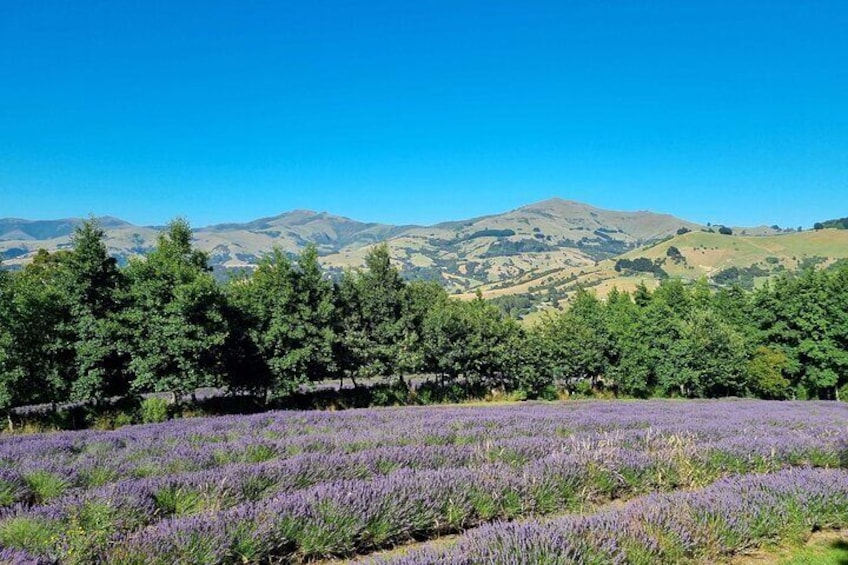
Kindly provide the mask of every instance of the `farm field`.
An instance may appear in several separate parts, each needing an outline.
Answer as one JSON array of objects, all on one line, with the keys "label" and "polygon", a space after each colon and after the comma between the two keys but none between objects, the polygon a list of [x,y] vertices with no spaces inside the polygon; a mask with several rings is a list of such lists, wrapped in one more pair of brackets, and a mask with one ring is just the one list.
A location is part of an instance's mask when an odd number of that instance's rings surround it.
[{"label": "farm field", "polygon": [[839,402],[718,401],[584,401],[473,406],[414,407],[324,412],[276,412],[247,416],[188,419],[105,432],[87,431],[0,438],[0,563],[210,564],[311,562],[318,561],[413,564],[436,563],[655,563],[718,562],[771,544],[801,542],[814,531],[848,527],[848,409]]}]

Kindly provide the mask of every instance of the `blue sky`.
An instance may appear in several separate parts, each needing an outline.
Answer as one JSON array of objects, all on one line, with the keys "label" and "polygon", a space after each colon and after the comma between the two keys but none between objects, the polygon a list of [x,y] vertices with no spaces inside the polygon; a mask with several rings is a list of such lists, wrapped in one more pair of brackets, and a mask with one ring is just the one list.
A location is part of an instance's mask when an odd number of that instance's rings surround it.
[{"label": "blue sky", "polygon": [[428,223],[501,211],[556,195],[614,209],[663,211],[701,222],[798,226],[848,213],[848,1],[513,1],[256,1],[208,2],[92,0],[0,1],[0,217],[52,218],[93,214],[118,216],[140,224],[157,224],[182,214],[195,224],[247,220],[296,208],[324,210],[360,219],[396,223]]}]

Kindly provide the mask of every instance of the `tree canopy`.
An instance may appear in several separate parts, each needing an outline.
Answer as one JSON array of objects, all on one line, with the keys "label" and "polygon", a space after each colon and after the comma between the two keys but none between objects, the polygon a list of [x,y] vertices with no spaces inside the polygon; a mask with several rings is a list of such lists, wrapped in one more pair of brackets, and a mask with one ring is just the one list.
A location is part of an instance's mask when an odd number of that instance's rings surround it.
[{"label": "tree canopy", "polygon": [[[276,249],[264,257],[256,269],[221,283],[211,275],[207,255],[193,247],[191,227],[180,218],[167,225],[153,250],[121,267],[109,255],[104,232],[93,219],[76,228],[70,248],[55,253],[39,252],[31,263],[17,273],[0,269],[0,411],[27,404],[85,400],[97,402],[113,396],[168,391],[179,397],[206,385],[282,398],[307,385],[329,379],[372,380],[403,384],[406,374],[434,374],[442,384],[473,390],[519,391],[528,397],[599,390],[626,396],[810,398],[836,399],[848,393],[848,261],[783,276],[750,293],[736,287],[714,291],[705,280],[690,284],[668,278],[652,291],[640,284],[632,293],[613,290],[604,301],[586,289],[576,292],[563,312],[552,312],[537,326],[522,326],[495,304],[480,297],[459,301],[435,283],[407,282],[400,275],[385,244],[372,247],[362,268],[332,279],[321,269],[317,249],[311,245],[295,256]],[[655,265],[637,258],[620,268],[647,269]]]}]

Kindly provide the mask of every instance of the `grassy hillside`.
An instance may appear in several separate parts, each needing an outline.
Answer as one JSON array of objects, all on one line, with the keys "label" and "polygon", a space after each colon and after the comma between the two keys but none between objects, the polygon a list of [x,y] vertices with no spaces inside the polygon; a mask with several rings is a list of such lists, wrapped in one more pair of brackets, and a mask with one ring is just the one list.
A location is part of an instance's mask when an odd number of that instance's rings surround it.
[{"label": "grassy hillside", "polygon": [[632,250],[619,256],[598,262],[590,267],[531,272],[508,284],[491,284],[480,287],[484,297],[504,300],[504,296],[531,295],[536,298],[536,307],[546,308],[552,296],[561,304],[580,287],[593,289],[601,296],[605,296],[612,288],[631,292],[640,283],[652,288],[663,278],[655,272],[642,272],[629,269],[616,269],[621,260],[646,259],[666,276],[692,281],[705,278],[716,286],[727,286],[735,284],[748,288],[752,288],[781,273],[816,266],[827,266],[840,259],[848,259],[848,230],[825,229],[817,231],[782,233],[777,235],[757,236],[725,235],[696,231],[673,237],[653,245]]},{"label": "grassy hillside", "polygon": [[[827,229],[806,232],[784,231],[776,227],[733,228],[733,235],[703,232],[703,226],[669,215],[643,211],[631,212],[611,211],[568,200],[550,199],[503,213],[427,226],[396,226],[358,221],[324,212],[298,210],[249,222],[213,225],[195,230],[195,245],[210,253],[211,263],[217,270],[251,268],[275,246],[295,255],[309,243],[317,245],[323,266],[332,272],[362,266],[368,250],[378,242],[387,241],[393,258],[406,278],[438,281],[454,292],[471,296],[478,288],[491,298],[533,294],[535,302],[556,306],[579,286],[594,288],[601,296],[613,288],[631,290],[639,284],[656,285],[660,275],[693,279],[707,277],[717,284],[740,284],[749,288],[784,270],[793,270],[818,263],[825,264],[848,255],[848,231]],[[72,229],[81,219],[41,221],[0,219],[0,258],[13,269],[27,263],[39,248],[55,251],[69,246]],[[115,218],[101,218],[110,252],[123,262],[154,247],[158,228],[136,226]]]},{"label": "grassy hillside", "polygon": [[[648,212],[614,212],[562,199],[553,199],[498,214],[428,226],[396,226],[361,222],[323,212],[299,210],[240,224],[222,224],[196,229],[196,246],[210,253],[212,265],[218,269],[252,268],[274,246],[294,254],[310,243],[317,245],[325,267],[335,271],[362,266],[368,249],[377,242],[387,241],[397,264],[408,278],[438,281],[455,291],[470,290],[482,285],[510,282],[530,272],[593,267],[597,261],[612,257],[672,234],[682,227],[699,228],[696,224],[667,215]],[[39,248],[60,249],[70,244],[69,236],[77,219],[50,222],[29,222],[22,220],[0,220],[0,253],[7,265],[18,266],[27,262]],[[103,224],[107,229],[109,250],[122,261],[155,245],[157,230],[108,219]]]}]

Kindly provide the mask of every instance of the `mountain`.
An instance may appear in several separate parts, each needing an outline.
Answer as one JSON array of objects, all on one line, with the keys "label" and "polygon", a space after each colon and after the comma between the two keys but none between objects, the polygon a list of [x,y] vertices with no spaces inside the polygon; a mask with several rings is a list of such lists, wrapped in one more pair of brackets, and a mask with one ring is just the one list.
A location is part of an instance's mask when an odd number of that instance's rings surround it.
[{"label": "mountain", "polygon": [[[333,273],[361,266],[370,246],[385,240],[399,269],[410,279],[437,280],[456,293],[471,293],[479,289],[488,297],[529,294],[544,288],[552,300],[570,293],[579,285],[594,286],[601,292],[612,286],[632,287],[640,281],[654,284],[658,276],[709,277],[717,282],[749,284],[782,269],[794,269],[805,261],[827,262],[846,255],[847,246],[830,230],[788,234],[776,227],[732,228],[733,235],[719,235],[712,228],[669,215],[646,211],[625,212],[605,210],[582,203],[555,198],[502,213],[426,226],[397,226],[359,221],[325,212],[297,210],[244,223],[228,223],[196,228],[195,245],[209,253],[212,266],[218,271],[253,267],[274,245],[293,255],[310,243],[317,245],[324,267]],[[17,268],[26,263],[40,247],[52,251],[70,247],[70,235],[80,218],[40,221],[0,218],[0,254],[6,267]],[[152,249],[161,228],[134,225],[116,218],[106,217],[99,219],[107,234],[107,248],[122,262]],[[677,254],[667,255],[673,246]]]},{"label": "mountain", "polygon": [[[504,213],[428,226],[398,226],[362,222],[324,212],[297,210],[244,223],[229,223],[197,228],[195,232],[196,245],[210,253],[212,265],[220,269],[251,267],[275,245],[294,254],[311,242],[316,244],[326,266],[336,270],[360,266],[369,246],[387,240],[400,267],[411,277],[443,279],[447,284],[463,288],[510,278],[535,268],[559,265],[586,265],[669,235],[681,227],[698,228],[696,224],[667,215],[644,212],[613,212],[566,200],[551,199]],[[0,218],[0,249],[8,266],[25,263],[40,247],[51,251],[68,247],[73,229],[82,219],[39,221]],[[99,218],[107,233],[107,246],[122,261],[151,249],[155,244],[159,228],[136,226],[115,218]]]},{"label": "mountain", "polygon": [[[513,280],[533,271],[593,266],[597,261],[614,256],[675,233],[679,228],[700,229],[700,225],[668,215],[649,212],[614,212],[563,199],[551,199],[504,213],[465,220],[448,222],[426,227],[410,227],[390,238],[389,242],[393,257],[409,277],[442,281],[455,290],[470,290],[482,285]],[[348,247],[324,257],[325,264],[336,269],[361,265],[368,248]]]}]

